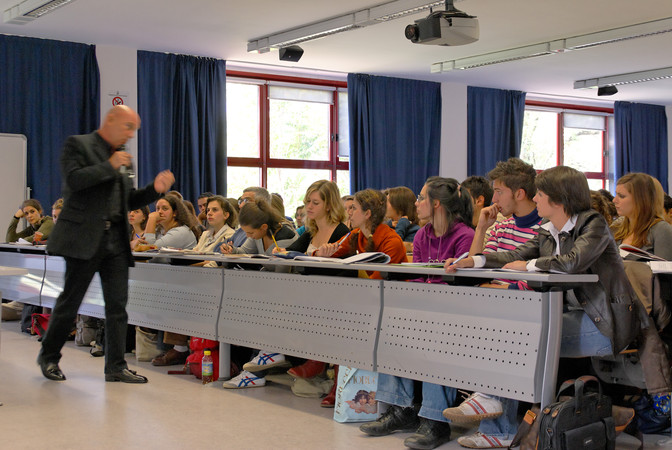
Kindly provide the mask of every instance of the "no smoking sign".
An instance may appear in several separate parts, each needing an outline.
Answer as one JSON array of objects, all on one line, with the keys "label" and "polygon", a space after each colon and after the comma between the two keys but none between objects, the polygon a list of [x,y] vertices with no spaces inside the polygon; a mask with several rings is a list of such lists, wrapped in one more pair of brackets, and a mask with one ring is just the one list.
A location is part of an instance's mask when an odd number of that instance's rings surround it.
[{"label": "no smoking sign", "polygon": [[123,105],[124,103],[123,98],[118,96],[115,96],[112,101],[112,105],[114,106]]}]

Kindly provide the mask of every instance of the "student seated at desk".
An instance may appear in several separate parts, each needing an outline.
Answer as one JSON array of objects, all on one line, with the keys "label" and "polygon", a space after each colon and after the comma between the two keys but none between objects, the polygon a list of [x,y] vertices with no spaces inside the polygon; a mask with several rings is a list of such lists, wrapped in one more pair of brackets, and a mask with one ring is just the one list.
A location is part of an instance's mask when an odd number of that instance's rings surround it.
[{"label": "student seated at desk", "polygon": [[664,192],[658,180],[645,173],[629,173],[617,180],[616,193],[613,202],[619,216],[624,218],[614,226],[614,237],[617,244],[627,244],[641,249],[672,262],[672,226],[665,221],[664,200]]},{"label": "student seated at desk", "polygon": [[[208,198],[205,210],[207,228],[201,236],[198,243],[194,248],[195,251],[206,252],[214,251],[215,247],[223,242],[234,234],[238,219],[237,213],[225,197],[217,195]],[[215,266],[214,262],[208,266]]]},{"label": "student seated at desk", "polygon": [[[198,237],[200,237],[201,230],[193,214],[192,215],[179,197],[173,194],[167,194],[156,202],[156,211],[150,213],[142,242],[160,247],[170,247],[184,249],[191,249],[196,245]],[[170,332],[165,332],[163,342],[173,346],[173,348],[151,360],[153,366],[180,365],[184,364],[189,354],[188,343],[188,336]],[[152,262],[159,262],[157,258]]]},{"label": "student seated at desk", "polygon": [[63,208],[63,198],[59,198],[52,206],[52,214],[51,216],[54,223],[55,224]]},{"label": "student seated at desk", "polygon": [[[43,216],[43,210],[40,202],[34,199],[28,199],[23,202],[21,207],[14,215],[7,229],[6,238],[6,242],[16,242],[21,238],[29,242],[33,242],[34,236],[37,232],[41,240],[46,240],[53,229],[54,223],[50,216]],[[28,223],[28,227],[17,233],[17,227],[20,219],[25,216]]]},{"label": "student seated at desk", "polygon": [[285,220],[268,202],[261,200],[247,201],[241,209],[239,219],[240,227],[245,233],[247,237],[246,241],[239,247],[223,244],[220,248],[221,253],[250,254],[259,254],[272,255],[274,247],[285,248],[292,244],[298,237],[296,232]]},{"label": "student seated at desk", "polygon": [[142,208],[134,210],[128,211],[128,220],[130,228],[129,234],[132,249],[136,247],[139,240],[144,239],[145,230],[149,216],[150,211],[148,206],[143,206]]},{"label": "student seated at desk", "polygon": [[184,249],[191,249],[196,245],[201,233],[201,231],[194,217],[187,209],[180,198],[172,194],[168,194],[156,202],[156,211],[150,213],[145,230],[144,239],[145,243],[156,246],[157,248],[166,247],[170,247]]},{"label": "student seated at desk", "polygon": [[415,205],[416,197],[412,190],[404,186],[397,187],[386,189],[387,199],[387,216],[389,220],[387,225],[394,229],[404,242],[408,252],[412,251],[414,237],[419,229]]},{"label": "student seated at desk", "polygon": [[[283,248],[292,244],[298,237],[296,231],[286,223],[284,218],[267,202],[263,200],[246,201],[241,209],[239,219],[240,226],[247,235],[247,239],[241,247],[234,247],[223,243],[220,248],[221,253],[258,254],[272,255],[274,248]],[[243,371],[236,377],[224,382],[223,387],[229,389],[235,389],[265,386],[265,380],[264,375],[267,370],[283,367],[290,367],[289,363],[282,354],[261,350],[251,360],[243,365]]]},{"label": "student seated at desk", "polygon": [[[305,223],[306,231],[292,244],[286,250],[302,252],[312,256],[321,245],[329,243],[336,243],[349,233],[349,228],[342,223],[346,217],[345,211],[339,196],[338,186],[334,182],[326,180],[315,181],[307,190],[304,199]],[[321,361],[310,360],[290,369],[287,373],[298,378],[311,378],[323,373],[326,368],[326,363]],[[280,248],[279,251],[285,250]]]},{"label": "student seated at desk", "polygon": [[523,271],[556,271],[566,273],[593,273],[599,276],[600,282],[583,285],[566,293],[560,356],[567,357],[602,356],[619,353],[630,344],[640,331],[639,311],[637,298],[625,275],[622,259],[604,218],[591,208],[590,193],[585,175],[569,167],[559,166],[541,172],[536,178],[537,193],[534,198],[539,216],[545,219],[538,231],[538,235],[511,251],[493,253],[466,258],[452,265],[452,259],[446,262],[446,272],[452,272],[461,267],[501,267]]},{"label": "student seated at desk", "polygon": [[[383,436],[398,431],[411,431],[415,433],[403,442],[406,447],[421,449],[429,449],[434,448],[450,440],[451,430],[447,420],[442,415],[442,411],[454,403],[456,396],[456,389],[426,382],[422,383],[422,403],[418,412],[415,406],[415,380],[380,373],[378,380],[377,400],[388,405],[387,410],[374,422],[366,423],[359,427],[361,431],[371,436]],[[418,217],[429,222],[417,232],[413,244],[413,262],[441,262],[460,255],[468,251],[474,236],[472,225],[472,202],[468,191],[452,178],[430,177],[426,182],[417,198],[416,204]],[[442,282],[435,277],[426,277],[418,281]],[[357,206],[352,219],[356,218]]]}]

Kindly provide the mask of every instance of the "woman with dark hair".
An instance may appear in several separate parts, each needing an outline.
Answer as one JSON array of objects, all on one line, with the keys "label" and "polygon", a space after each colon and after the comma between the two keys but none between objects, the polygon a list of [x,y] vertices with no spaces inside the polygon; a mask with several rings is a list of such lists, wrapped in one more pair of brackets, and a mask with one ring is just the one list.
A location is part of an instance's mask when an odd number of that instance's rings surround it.
[{"label": "woman with dark hair", "polygon": [[672,260],[672,226],[665,221],[664,198],[664,192],[658,180],[645,173],[629,173],[617,180],[616,195],[613,201],[619,216],[623,217],[622,221],[615,228],[614,237],[618,245],[627,244],[641,249],[667,260]]},{"label": "woman with dark hair", "polygon": [[134,247],[133,242],[134,240],[143,238],[148,219],[150,213],[148,205],[136,210],[132,210],[128,212],[128,220],[130,227],[130,239],[132,243],[132,247]]},{"label": "woman with dark hair", "polygon": [[169,247],[185,249],[191,249],[196,245],[197,241],[201,234],[200,228],[193,214],[189,212],[180,198],[171,193],[156,201],[156,211],[150,213],[145,230],[144,239],[145,243],[159,247]]},{"label": "woman with dark hair", "polygon": [[268,202],[261,200],[247,201],[240,210],[239,221],[240,226],[246,234],[247,239],[239,248],[223,243],[219,250],[223,253],[252,254],[259,254],[272,255],[275,246],[284,248],[292,244],[298,237],[295,231],[285,220]]},{"label": "woman with dark hair", "polygon": [[[23,202],[20,209],[16,212],[9,224],[6,235],[6,242],[15,242],[21,238],[32,243],[36,233],[38,233],[38,240],[46,240],[53,229],[54,223],[50,216],[43,216],[43,210],[40,202],[34,199],[28,199]],[[27,227],[20,232],[16,232],[19,221],[24,216],[28,223]]]},{"label": "woman with dark hair", "polygon": [[[414,431],[415,433],[404,441],[404,445],[411,448],[433,448],[450,440],[451,429],[446,418],[442,416],[442,411],[455,403],[456,389],[426,382],[422,383],[422,405],[418,413],[414,407],[415,384],[414,380],[380,373],[376,397],[378,401],[388,405],[387,410],[376,421],[364,424],[359,429],[370,436],[382,436],[398,431]],[[417,198],[416,204],[418,217],[427,220],[427,224],[418,231],[413,242],[413,261],[422,263],[441,262],[468,252],[474,237],[474,231],[472,227],[473,206],[469,192],[452,178],[430,177],[426,182]],[[441,277],[426,277],[413,281],[441,283]]]},{"label": "woman with dark hair", "polygon": [[412,190],[404,186],[400,186],[387,189],[387,216],[390,220],[387,224],[394,228],[404,242],[411,243],[407,247],[408,250],[412,249],[412,242],[419,228],[415,204],[416,197]]},{"label": "woman with dark hair", "polygon": [[195,251],[204,252],[211,252],[219,244],[223,242],[234,234],[234,228],[237,221],[237,212],[228,201],[225,197],[217,195],[208,198],[206,204],[205,210],[208,227],[201,236],[198,243],[194,249]]}]

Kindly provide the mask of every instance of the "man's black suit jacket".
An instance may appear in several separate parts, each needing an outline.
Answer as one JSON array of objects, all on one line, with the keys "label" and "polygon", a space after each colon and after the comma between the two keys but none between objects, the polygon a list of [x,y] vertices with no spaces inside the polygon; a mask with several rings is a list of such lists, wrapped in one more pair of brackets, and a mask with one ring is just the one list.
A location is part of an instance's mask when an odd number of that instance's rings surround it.
[{"label": "man's black suit jacket", "polygon": [[[131,178],[113,168],[109,162],[111,147],[98,133],[94,132],[86,135],[70,136],[66,141],[60,160],[63,183],[64,205],[48,241],[47,251],[51,254],[81,259],[91,259],[98,250],[105,231],[109,202],[115,182],[121,178],[121,192],[123,220],[126,221],[127,211],[137,209],[156,200],[161,196],[153,187],[153,183],[142,189],[134,190]],[[112,229],[125,234],[119,242],[128,242],[127,226],[117,226]],[[129,266],[134,266],[129,244],[122,249],[127,253]]]}]

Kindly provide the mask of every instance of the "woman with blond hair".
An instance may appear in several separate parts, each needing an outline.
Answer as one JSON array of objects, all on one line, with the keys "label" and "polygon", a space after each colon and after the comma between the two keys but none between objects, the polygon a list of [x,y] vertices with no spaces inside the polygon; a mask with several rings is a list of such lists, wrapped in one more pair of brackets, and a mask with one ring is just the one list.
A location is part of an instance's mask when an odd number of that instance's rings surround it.
[{"label": "woman with blond hair", "polygon": [[617,244],[627,244],[641,249],[667,260],[672,260],[672,226],[665,221],[664,200],[664,192],[659,181],[646,173],[629,173],[617,180],[616,193],[613,201],[619,216],[623,217],[622,221],[615,226],[614,235]]}]

